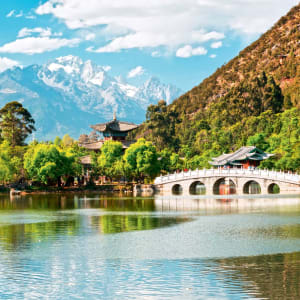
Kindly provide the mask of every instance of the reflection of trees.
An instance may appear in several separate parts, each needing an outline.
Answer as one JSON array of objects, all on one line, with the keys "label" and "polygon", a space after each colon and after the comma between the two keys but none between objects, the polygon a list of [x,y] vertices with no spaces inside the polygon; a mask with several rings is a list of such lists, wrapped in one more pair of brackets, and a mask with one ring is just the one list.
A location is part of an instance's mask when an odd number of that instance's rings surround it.
[{"label": "reflection of trees", "polygon": [[245,291],[253,292],[257,297],[265,299],[300,299],[300,286],[299,282],[300,274],[300,252],[295,253],[279,254],[237,258],[218,260],[222,268],[226,270],[229,268],[238,272],[228,272],[227,280],[229,281],[229,285],[233,282],[241,282]]},{"label": "reflection of trees", "polygon": [[52,240],[62,235],[74,235],[79,231],[80,223],[79,219],[71,220],[56,221],[48,222],[44,222],[25,224],[16,224],[4,226],[0,226],[0,241],[4,246],[7,250],[19,250],[26,249],[32,246],[32,244],[39,242],[44,242],[48,240]]},{"label": "reflection of trees", "polygon": [[18,196],[11,199],[7,196],[0,198],[0,213],[4,210],[23,210],[28,209],[28,210],[32,209],[37,210],[49,210],[70,209],[74,209],[74,195],[65,195],[49,194],[47,195],[39,195],[21,196],[23,197]]},{"label": "reflection of trees", "polygon": [[[130,198],[126,199],[114,198],[105,198],[96,201],[92,200],[87,202],[88,207],[91,208],[96,205],[99,208],[112,212],[116,212],[116,214],[110,214],[99,216],[91,216],[91,225],[98,228],[100,232],[106,234],[123,232],[127,231],[146,230],[168,226],[174,225],[181,222],[188,221],[188,218],[170,218],[154,216],[150,214],[142,214],[155,211],[155,206],[154,199]],[[133,212],[137,214],[127,214],[120,214],[123,212]]]},{"label": "reflection of trees", "polygon": [[164,216],[162,217],[158,217],[151,215],[127,215],[129,214],[123,215],[119,214],[117,215],[110,215],[96,216],[92,217],[92,225],[98,228],[103,233],[107,234],[124,232],[129,231],[144,230],[148,230],[163,227],[175,225],[179,223],[191,220],[187,218],[171,217],[168,218]]}]

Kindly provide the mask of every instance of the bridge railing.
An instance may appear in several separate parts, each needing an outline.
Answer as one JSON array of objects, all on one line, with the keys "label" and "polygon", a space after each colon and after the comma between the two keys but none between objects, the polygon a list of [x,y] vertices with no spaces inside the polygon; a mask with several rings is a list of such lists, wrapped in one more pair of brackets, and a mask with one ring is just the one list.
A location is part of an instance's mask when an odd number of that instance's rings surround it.
[{"label": "bridge railing", "polygon": [[162,176],[156,178],[154,183],[159,184],[191,178],[196,178],[216,176],[231,176],[252,177],[285,181],[295,183],[300,183],[300,175],[298,174],[287,172],[281,172],[271,170],[261,169],[246,169],[234,168],[224,169],[219,168],[215,169],[203,169],[189,170],[185,172],[183,171],[179,173],[175,173]]}]

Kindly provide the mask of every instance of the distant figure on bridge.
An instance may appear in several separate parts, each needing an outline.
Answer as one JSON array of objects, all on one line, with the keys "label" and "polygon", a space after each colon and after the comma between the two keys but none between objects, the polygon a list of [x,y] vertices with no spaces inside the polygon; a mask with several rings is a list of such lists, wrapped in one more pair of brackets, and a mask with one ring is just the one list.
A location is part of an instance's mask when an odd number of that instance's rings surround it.
[{"label": "distant figure on bridge", "polygon": [[245,146],[232,153],[227,154],[223,154],[218,157],[212,159],[210,163],[212,166],[226,169],[227,168],[233,168],[254,169],[259,166],[260,162],[274,155],[275,154],[270,154],[263,151],[254,146]]}]

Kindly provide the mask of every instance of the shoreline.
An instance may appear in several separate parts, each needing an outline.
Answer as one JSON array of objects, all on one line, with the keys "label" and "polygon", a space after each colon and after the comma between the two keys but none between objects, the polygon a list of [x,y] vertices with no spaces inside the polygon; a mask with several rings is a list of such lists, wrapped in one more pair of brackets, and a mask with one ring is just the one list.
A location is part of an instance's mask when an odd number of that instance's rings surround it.
[{"label": "shoreline", "polygon": [[[20,195],[43,194],[55,194],[74,193],[72,194],[81,193],[87,193],[85,192],[94,193],[118,193],[122,192],[123,193],[132,193],[133,191],[133,184],[111,184],[107,185],[102,185],[91,187],[64,187],[60,188],[54,187],[50,188],[30,189],[20,189]],[[0,194],[5,195],[9,194],[10,192],[10,188],[4,188],[0,190]]]},{"label": "shoreline", "polygon": [[[50,194],[66,194],[64,193],[73,194],[94,193],[109,194],[113,193],[136,194],[142,194],[147,193],[154,192],[154,187],[150,184],[138,184],[131,183],[127,184],[108,184],[92,186],[84,187],[85,186],[77,187],[60,187],[62,188],[54,187],[50,187],[31,189],[19,189],[17,194],[12,196],[32,195],[36,195],[41,194],[39,195]],[[2,188],[0,191],[0,195],[5,195],[10,194],[11,188]]]}]

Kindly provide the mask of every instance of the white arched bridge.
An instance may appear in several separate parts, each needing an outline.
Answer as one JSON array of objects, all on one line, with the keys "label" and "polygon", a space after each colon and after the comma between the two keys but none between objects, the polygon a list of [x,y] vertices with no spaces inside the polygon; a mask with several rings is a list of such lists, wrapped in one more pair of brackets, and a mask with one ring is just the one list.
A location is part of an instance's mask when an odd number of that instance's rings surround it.
[{"label": "white arched bridge", "polygon": [[286,194],[300,194],[300,175],[294,173],[290,173],[267,170],[255,169],[245,169],[235,168],[223,169],[219,168],[217,169],[209,169],[193,170],[161,176],[156,178],[154,183],[157,190],[164,194],[200,195],[213,195],[236,194],[240,195],[247,194],[271,194],[275,193]]}]

